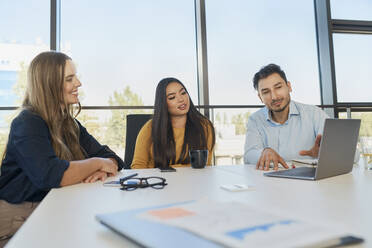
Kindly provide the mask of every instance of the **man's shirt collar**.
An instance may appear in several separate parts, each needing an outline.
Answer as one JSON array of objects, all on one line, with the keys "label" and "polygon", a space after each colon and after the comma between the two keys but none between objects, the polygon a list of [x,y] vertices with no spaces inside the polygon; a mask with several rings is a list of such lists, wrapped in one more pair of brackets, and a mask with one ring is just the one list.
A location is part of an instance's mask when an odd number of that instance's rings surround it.
[{"label": "man's shirt collar", "polygon": [[[289,106],[289,113],[288,120],[283,124],[284,125],[288,123],[288,121],[291,117],[296,115],[300,115],[300,113],[298,109],[298,107],[295,102],[291,100]],[[264,109],[265,107],[264,113],[266,120],[272,124],[277,125],[282,125],[274,121],[271,116],[271,112],[265,105]]]}]

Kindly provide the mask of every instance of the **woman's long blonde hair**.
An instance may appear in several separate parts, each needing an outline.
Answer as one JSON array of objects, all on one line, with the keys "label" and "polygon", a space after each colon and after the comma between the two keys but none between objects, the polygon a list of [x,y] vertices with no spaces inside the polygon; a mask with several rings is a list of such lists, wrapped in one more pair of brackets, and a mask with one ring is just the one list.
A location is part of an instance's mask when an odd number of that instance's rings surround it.
[{"label": "woman's long blonde hair", "polygon": [[21,108],[29,110],[39,115],[46,123],[50,132],[53,148],[56,154],[61,159],[70,160],[79,160],[84,159],[86,154],[84,150],[80,145],[79,140],[80,131],[78,125],[74,119],[81,111],[80,102],[76,108],[71,104],[66,103],[64,96],[64,82],[66,61],[72,59],[65,54],[58,52],[51,51],[44,52],[36,56],[32,61],[28,70],[26,93]]}]

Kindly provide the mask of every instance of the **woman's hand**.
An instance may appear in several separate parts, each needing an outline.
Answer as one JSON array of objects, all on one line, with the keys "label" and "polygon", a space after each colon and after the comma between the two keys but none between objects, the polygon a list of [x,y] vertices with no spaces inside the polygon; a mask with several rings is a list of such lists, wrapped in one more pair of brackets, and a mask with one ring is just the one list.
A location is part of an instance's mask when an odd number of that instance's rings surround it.
[{"label": "woman's hand", "polygon": [[61,181],[60,186],[65,186],[74,184],[82,182],[93,182],[99,180],[105,180],[109,176],[115,176],[118,172],[118,168],[117,161],[113,159],[107,158],[92,157],[92,158],[81,160],[74,161],[70,161],[69,168],[65,171]]},{"label": "woman's hand", "polygon": [[97,171],[95,172],[91,175],[87,177],[87,178],[82,181],[85,183],[92,183],[100,180],[101,181],[105,181],[108,176],[107,172],[101,171]]},{"label": "woman's hand", "polygon": [[101,166],[100,171],[106,172],[107,173],[111,176],[115,176],[118,172],[118,166],[116,160],[115,160],[111,158],[96,158],[100,160],[100,164]]}]

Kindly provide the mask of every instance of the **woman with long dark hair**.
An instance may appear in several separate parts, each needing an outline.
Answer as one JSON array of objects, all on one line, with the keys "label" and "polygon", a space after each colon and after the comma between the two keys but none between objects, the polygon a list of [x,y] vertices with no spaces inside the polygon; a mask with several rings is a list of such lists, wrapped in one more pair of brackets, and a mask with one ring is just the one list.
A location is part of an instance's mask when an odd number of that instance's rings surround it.
[{"label": "woman with long dark hair", "polygon": [[153,118],[143,126],[137,138],[133,161],[131,166],[133,169],[146,168],[161,168],[186,166],[190,166],[189,150],[209,150],[207,164],[210,165],[212,161],[212,155],[215,142],[215,133],[213,124],[196,109],[185,87],[182,82],[175,78],[165,78],[160,81],[156,89],[154,112]]},{"label": "woman with long dark hair", "polygon": [[51,189],[83,182],[92,182],[105,179],[109,176],[114,175],[123,167],[124,163],[118,156],[107,147],[99,144],[75,118],[79,113],[81,109],[78,97],[78,89],[82,84],[77,77],[74,63],[66,54],[51,51],[41,53],[34,58],[29,67],[26,92],[20,112],[12,122],[8,141],[1,165],[0,186],[0,248],[7,242]]}]

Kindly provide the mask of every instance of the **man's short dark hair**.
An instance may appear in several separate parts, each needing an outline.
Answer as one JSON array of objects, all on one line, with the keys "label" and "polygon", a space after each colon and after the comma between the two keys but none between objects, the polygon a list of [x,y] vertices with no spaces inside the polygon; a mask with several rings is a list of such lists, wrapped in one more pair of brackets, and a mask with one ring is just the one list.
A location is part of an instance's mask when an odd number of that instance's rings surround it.
[{"label": "man's short dark hair", "polygon": [[256,90],[258,90],[258,84],[259,80],[266,78],[275,73],[278,73],[283,80],[287,83],[287,79],[285,73],[278,65],[271,63],[261,68],[254,76],[253,81],[253,85]]}]

